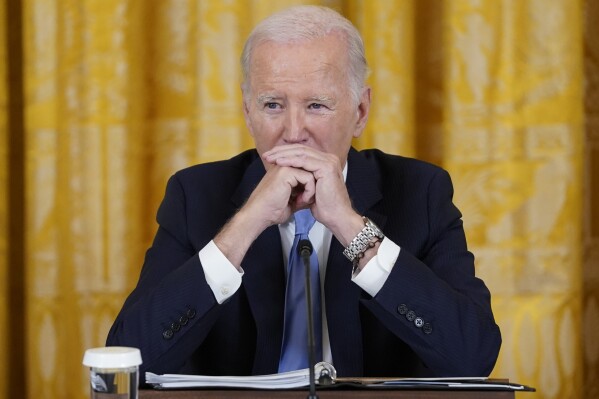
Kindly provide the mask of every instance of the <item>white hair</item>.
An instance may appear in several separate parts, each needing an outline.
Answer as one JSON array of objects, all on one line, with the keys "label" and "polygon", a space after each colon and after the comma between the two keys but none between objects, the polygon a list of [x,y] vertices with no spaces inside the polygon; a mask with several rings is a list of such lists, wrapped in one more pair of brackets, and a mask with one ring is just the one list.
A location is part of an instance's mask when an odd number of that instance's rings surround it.
[{"label": "white hair", "polygon": [[319,6],[304,5],[289,8],[268,17],[258,24],[251,33],[245,43],[241,57],[241,66],[243,75],[242,88],[244,95],[249,91],[249,80],[251,56],[255,47],[264,42],[291,43],[321,38],[334,32],[341,33],[347,45],[349,68],[349,85],[353,99],[358,102],[362,92],[368,72],[368,66],[366,61],[363,41],[360,34],[352,23],[344,17],[330,8]]}]

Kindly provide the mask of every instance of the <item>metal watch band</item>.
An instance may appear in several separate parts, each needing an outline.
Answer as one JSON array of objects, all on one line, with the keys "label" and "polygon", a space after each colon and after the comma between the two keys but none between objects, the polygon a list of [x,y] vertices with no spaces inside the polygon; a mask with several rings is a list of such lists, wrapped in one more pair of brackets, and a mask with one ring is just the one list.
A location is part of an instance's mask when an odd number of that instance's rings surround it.
[{"label": "metal watch band", "polygon": [[384,239],[384,235],[382,232],[371,220],[366,217],[362,217],[366,226],[354,238],[344,250],[343,254],[352,262],[367,250],[372,247],[371,243]]}]

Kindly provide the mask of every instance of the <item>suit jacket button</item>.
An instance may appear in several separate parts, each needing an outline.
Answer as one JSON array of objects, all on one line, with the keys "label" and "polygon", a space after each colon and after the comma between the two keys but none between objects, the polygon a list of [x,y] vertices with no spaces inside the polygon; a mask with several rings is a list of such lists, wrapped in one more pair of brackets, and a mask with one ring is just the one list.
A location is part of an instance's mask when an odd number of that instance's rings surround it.
[{"label": "suit jacket button", "polygon": [[173,337],[174,333],[171,329],[167,329],[163,331],[163,338],[167,340],[171,339]]},{"label": "suit jacket button", "polygon": [[417,317],[414,319],[414,323],[417,328],[419,328],[423,327],[424,323],[424,321],[421,317]]},{"label": "suit jacket button", "polygon": [[408,312],[408,307],[404,304],[400,304],[402,305],[399,305],[397,310],[399,314],[404,315]]},{"label": "suit jacket button", "polygon": [[183,326],[187,325],[189,319],[185,316],[181,316],[179,319],[179,323]]},{"label": "suit jacket button", "polygon": [[414,320],[416,317],[416,315],[414,311],[411,310],[406,313],[406,318],[410,321],[414,321]]},{"label": "suit jacket button", "polygon": [[188,309],[186,313],[187,317],[190,319],[194,318],[196,314],[196,311],[193,309]]},{"label": "suit jacket button", "polygon": [[431,334],[433,330],[432,325],[429,323],[425,323],[423,326],[423,332],[426,334]]},{"label": "suit jacket button", "polygon": [[178,322],[173,322],[170,327],[174,332],[178,332],[180,330],[181,326]]}]

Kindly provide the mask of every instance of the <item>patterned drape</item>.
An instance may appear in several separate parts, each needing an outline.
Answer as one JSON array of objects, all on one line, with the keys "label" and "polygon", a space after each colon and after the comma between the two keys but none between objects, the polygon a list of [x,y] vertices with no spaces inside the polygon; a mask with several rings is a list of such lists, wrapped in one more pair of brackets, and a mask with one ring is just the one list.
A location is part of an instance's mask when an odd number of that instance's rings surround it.
[{"label": "patterned drape", "polygon": [[86,398],[88,377],[81,361],[84,348],[103,345],[109,326],[138,277],[144,253],[156,229],[154,216],[169,176],[177,169],[199,162],[227,158],[253,145],[242,120],[238,60],[244,39],[258,19],[291,4],[305,3],[329,5],[350,18],[363,33],[372,72],[373,108],[366,133],[354,145],[425,159],[449,169],[455,183],[455,201],[463,212],[469,244],[477,259],[477,273],[489,284],[504,343],[493,375],[536,386],[536,398],[599,398],[599,135],[599,6],[593,0],[324,0],[320,1],[218,0],[0,0],[0,381],[0,398]]}]

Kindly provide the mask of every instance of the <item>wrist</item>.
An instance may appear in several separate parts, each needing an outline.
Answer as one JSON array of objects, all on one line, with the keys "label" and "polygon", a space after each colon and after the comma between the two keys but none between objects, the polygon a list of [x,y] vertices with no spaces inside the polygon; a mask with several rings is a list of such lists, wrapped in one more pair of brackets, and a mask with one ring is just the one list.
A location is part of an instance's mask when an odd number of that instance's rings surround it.
[{"label": "wrist", "polygon": [[251,217],[251,213],[240,209],[225,225],[215,237],[213,241],[219,249],[232,264],[239,269],[242,261],[247,251],[254,241],[268,225],[264,227]]},{"label": "wrist", "polygon": [[352,262],[353,266],[352,272],[355,272],[360,263],[365,264],[367,260],[372,257],[376,250],[371,253],[363,262],[361,262],[369,250],[374,248],[384,239],[384,235],[382,232],[370,219],[363,217],[363,228],[355,236],[344,249],[343,254]]},{"label": "wrist", "polygon": [[378,254],[378,248],[382,245],[382,240],[378,240],[372,244],[372,247],[367,248],[365,252],[363,253],[361,257],[357,257],[352,263],[352,275],[357,275],[368,263],[372,258]]},{"label": "wrist", "polygon": [[336,226],[330,225],[326,225],[333,233],[337,239],[345,249],[350,243],[359,233],[364,227],[364,222],[362,218],[359,214],[354,211],[353,213],[348,216],[339,216],[334,219],[338,221],[343,221],[343,225]]}]

